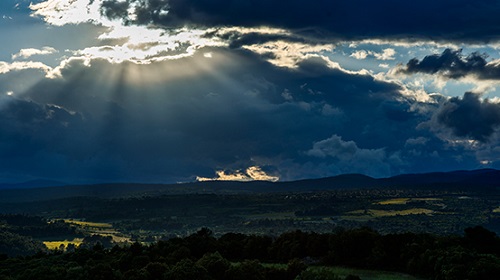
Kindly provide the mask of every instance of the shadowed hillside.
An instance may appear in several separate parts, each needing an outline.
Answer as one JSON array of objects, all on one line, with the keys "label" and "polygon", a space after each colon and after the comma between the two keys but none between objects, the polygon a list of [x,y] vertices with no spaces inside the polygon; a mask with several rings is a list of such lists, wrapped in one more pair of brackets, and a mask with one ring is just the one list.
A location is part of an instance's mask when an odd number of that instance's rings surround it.
[{"label": "shadowed hillside", "polygon": [[176,184],[145,184],[125,183],[50,187],[38,188],[25,188],[0,190],[0,202],[21,202],[56,199],[72,197],[88,196],[105,198],[139,196],[148,195],[203,193],[255,193],[278,192],[303,192],[325,190],[363,189],[370,188],[427,189],[481,191],[491,191],[500,186],[500,171],[492,169],[483,169],[479,170],[399,175],[394,177],[378,179],[359,174],[348,174],[324,178],[282,182],[254,181],[250,182],[218,181],[199,182]]}]

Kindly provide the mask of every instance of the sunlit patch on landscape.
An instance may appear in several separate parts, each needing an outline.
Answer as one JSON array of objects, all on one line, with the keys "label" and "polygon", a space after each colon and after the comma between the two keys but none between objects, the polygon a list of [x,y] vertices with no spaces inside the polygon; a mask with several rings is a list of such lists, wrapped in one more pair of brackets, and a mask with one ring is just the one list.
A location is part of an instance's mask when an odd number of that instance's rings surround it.
[{"label": "sunlit patch on landscape", "polygon": [[72,240],[54,241],[43,241],[43,244],[50,250],[57,250],[64,249],[68,248],[68,245],[71,244],[75,245],[77,247],[81,245],[83,240],[83,238],[76,238]]},{"label": "sunlit patch on landscape", "polygon": [[409,201],[411,200],[408,198],[396,198],[392,199],[378,202],[375,204],[386,205],[400,205],[407,204],[408,200]]},{"label": "sunlit patch on landscape", "polygon": [[357,210],[348,212],[341,218],[348,220],[354,220],[358,221],[367,220],[384,217],[404,216],[415,215],[431,215],[439,213],[431,209],[419,208],[411,208],[413,209],[397,210],[379,210],[375,209],[361,210]]},{"label": "sunlit patch on landscape", "polygon": [[[97,235],[104,236],[108,236],[112,238],[113,242],[120,243],[126,243],[131,241],[129,236],[114,229],[113,225],[109,223],[83,221],[71,219],[65,219],[64,222],[70,224],[78,226],[80,232],[83,232],[87,236]],[[57,242],[59,241],[54,241]]]},{"label": "sunlit patch on landscape", "polygon": [[438,198],[393,198],[395,199],[391,199],[378,202],[377,202],[373,204],[386,205],[403,205],[407,204],[411,202],[434,202],[441,201],[444,199]]},{"label": "sunlit patch on landscape", "polygon": [[112,228],[112,225],[108,223],[103,223],[91,222],[68,219],[63,220],[67,223],[72,224],[78,225],[78,226],[101,229],[107,229]]}]

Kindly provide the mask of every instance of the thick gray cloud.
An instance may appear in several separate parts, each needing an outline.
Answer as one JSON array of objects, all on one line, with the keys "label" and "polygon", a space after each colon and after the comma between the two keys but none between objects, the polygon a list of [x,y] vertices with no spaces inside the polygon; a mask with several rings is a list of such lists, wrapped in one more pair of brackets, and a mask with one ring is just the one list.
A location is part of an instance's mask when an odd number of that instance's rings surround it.
[{"label": "thick gray cloud", "polygon": [[308,150],[306,154],[313,157],[324,158],[332,158],[329,164],[329,168],[333,169],[337,173],[362,173],[362,174],[379,176],[382,174],[390,174],[391,164],[394,163],[387,155],[384,149],[360,149],[354,141],[344,141],[339,135],[333,135],[332,137],[314,143],[312,149]]},{"label": "thick gray cloud", "polygon": [[453,136],[468,139],[476,140],[482,142],[487,142],[500,126],[500,104],[490,102],[487,100],[482,101],[479,94],[466,92],[462,98],[455,97],[443,102],[435,112],[431,122],[434,130],[450,130]]},{"label": "thick gray cloud", "polygon": [[[419,163],[416,157],[412,163],[402,152],[407,139],[422,136],[433,137],[425,131],[416,132],[414,128],[428,117],[411,111],[412,99],[401,94],[399,85],[376,80],[370,75],[355,74],[328,67],[327,62],[319,57],[307,59],[298,64],[298,69],[280,68],[266,62],[251,52],[218,48],[205,48],[191,57],[150,65],[138,65],[126,62],[118,65],[95,59],[87,67],[82,60],[74,60],[61,70],[62,78],[41,80],[23,93],[16,93],[18,101],[32,109],[22,110],[11,104],[2,111],[11,117],[6,118],[1,146],[11,147],[29,140],[35,142],[24,142],[26,157],[5,153],[2,159],[3,165],[36,176],[56,176],[45,168],[33,168],[33,173],[22,166],[20,158],[50,161],[53,169],[67,170],[68,177],[102,181],[114,180],[145,181],[180,181],[193,180],[196,176],[213,177],[216,170],[245,170],[252,166],[264,166],[273,170],[284,180],[357,172],[368,173],[375,176],[390,176]],[[358,147],[350,159],[330,154],[324,157],[313,156],[309,151],[330,138],[333,134],[343,138],[342,143]],[[377,168],[368,168],[367,162],[376,162]],[[31,115],[25,116],[24,111],[37,115],[34,121]],[[50,110],[55,111],[51,120],[47,118]],[[213,53],[210,59],[202,55],[207,52]],[[31,123],[29,128],[19,129]]]},{"label": "thick gray cloud", "polygon": [[82,156],[85,152],[85,146],[81,145],[88,136],[85,132],[85,122],[80,114],[68,111],[56,105],[42,105],[32,101],[18,99],[14,97],[3,97],[0,102],[0,125],[1,129],[0,134],[0,169],[10,176],[24,178],[56,177],[66,173],[66,162],[60,162],[62,158],[78,152]]},{"label": "thick gray cloud", "polygon": [[[102,13],[111,18],[121,19],[128,24],[151,24],[162,25],[168,28],[183,26],[269,26],[300,30],[307,29],[312,31],[311,36],[318,32],[324,36],[354,39],[362,38],[385,37],[421,38],[442,41],[465,41],[484,42],[499,39],[500,21],[497,15],[500,11],[500,2],[489,0],[469,1],[465,0],[421,1],[401,1],[391,0],[379,1],[363,0],[341,1],[317,1],[313,3],[303,0],[294,0],[285,2],[274,0],[238,1],[216,0],[209,1],[203,0],[129,0],[125,1],[109,0],[102,5]],[[134,17],[130,16],[128,8],[135,6]]]},{"label": "thick gray cloud", "polygon": [[457,79],[469,76],[473,76],[482,80],[496,80],[500,79],[500,63],[492,62],[488,63],[486,54],[482,54],[475,52],[466,56],[462,54],[462,50],[457,50],[445,49],[442,54],[436,54],[427,56],[420,60],[416,58],[412,59],[403,67],[399,68],[396,72],[408,74],[422,73],[427,74],[436,74],[453,79]]},{"label": "thick gray cloud", "polygon": [[[35,9],[35,14],[43,16],[47,23],[56,25],[44,33],[35,28],[16,42],[3,60],[4,72],[0,77],[0,177],[49,178],[72,182],[134,181],[165,182],[190,181],[197,177],[212,178],[237,174],[252,171],[255,176],[270,174],[288,180],[357,172],[379,177],[403,173],[477,168],[480,161],[498,165],[498,105],[471,94],[451,99],[437,95],[417,99],[400,83],[384,81],[365,71],[348,71],[332,61],[336,56],[345,68],[357,69],[338,57],[341,51],[332,51],[337,40],[350,39],[427,40],[471,43],[498,40],[499,4],[494,1],[432,1],[416,2],[394,1],[319,1],[312,3],[301,0],[280,1],[130,0],[90,1],[102,5],[101,12],[105,17],[121,20],[128,25],[147,25],[148,28],[110,28],[89,6],[89,14],[73,19],[67,16],[78,11],[80,2],[57,9]],[[447,50],[441,54],[413,60],[399,70],[407,74],[428,73],[456,79],[471,76],[481,79],[496,79],[498,65],[479,53],[464,55],[459,51]],[[21,48],[30,47],[41,49],[46,46],[57,48],[63,61],[58,69],[52,69],[59,61],[36,66],[23,57],[12,58]],[[36,47],[29,44],[33,33],[47,34]],[[61,32],[83,35],[68,41],[67,36],[53,37]],[[481,142],[472,148],[466,145],[471,139]],[[185,27],[201,27],[204,31],[178,28]]]}]

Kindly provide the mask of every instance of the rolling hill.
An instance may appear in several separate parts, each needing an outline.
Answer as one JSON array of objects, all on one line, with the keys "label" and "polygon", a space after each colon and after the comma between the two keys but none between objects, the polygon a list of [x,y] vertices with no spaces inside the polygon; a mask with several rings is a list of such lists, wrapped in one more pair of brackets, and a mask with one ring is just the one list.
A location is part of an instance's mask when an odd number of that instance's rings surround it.
[{"label": "rolling hill", "polygon": [[211,193],[254,193],[277,192],[303,192],[328,190],[376,188],[413,189],[465,189],[471,191],[489,191],[500,187],[500,171],[493,169],[480,169],[482,170],[443,172],[416,174],[408,174],[385,178],[374,178],[359,174],[348,174],[331,177],[284,182],[277,182],[255,181],[249,182],[219,181],[199,182],[176,184],[147,184],[125,183],[89,185],[41,187],[35,188],[13,188],[0,190],[0,202],[6,203],[15,202],[35,201],[74,197],[88,196],[106,198],[140,196],[150,196],[166,194]]}]

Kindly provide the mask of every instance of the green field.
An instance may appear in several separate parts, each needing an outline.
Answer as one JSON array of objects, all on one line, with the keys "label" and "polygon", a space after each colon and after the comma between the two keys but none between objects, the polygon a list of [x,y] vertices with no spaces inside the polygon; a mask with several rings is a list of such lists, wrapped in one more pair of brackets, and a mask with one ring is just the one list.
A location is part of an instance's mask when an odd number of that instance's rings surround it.
[{"label": "green field", "polygon": [[393,272],[370,270],[356,269],[352,268],[340,267],[326,267],[323,266],[319,267],[311,267],[307,269],[314,270],[326,270],[334,274],[343,278],[349,275],[355,275],[359,276],[363,280],[420,280],[422,279],[406,274]]},{"label": "green field", "polygon": [[[310,270],[316,272],[326,272],[344,278],[349,275],[354,275],[358,276],[363,280],[422,280],[422,278],[418,278],[414,276],[408,274],[393,272],[384,271],[370,270],[351,268],[344,267],[338,266],[311,266],[306,270]],[[274,267],[280,269],[286,269],[288,265],[282,264],[263,264],[263,266],[268,267]]]}]

